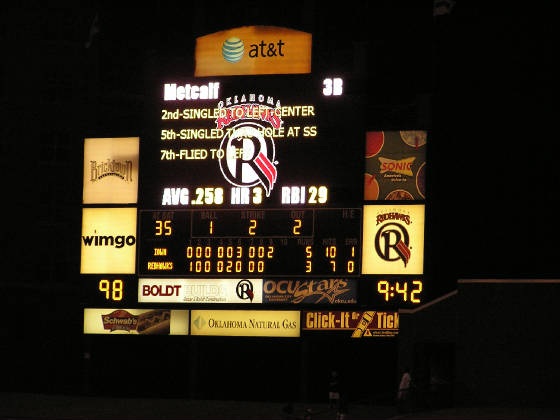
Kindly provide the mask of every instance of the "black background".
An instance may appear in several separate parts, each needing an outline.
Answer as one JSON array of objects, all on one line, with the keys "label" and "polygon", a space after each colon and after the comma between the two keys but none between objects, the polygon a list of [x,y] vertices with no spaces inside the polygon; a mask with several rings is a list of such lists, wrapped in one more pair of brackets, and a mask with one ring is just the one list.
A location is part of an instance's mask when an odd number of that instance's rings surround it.
[{"label": "black background", "polygon": [[[217,159],[193,160],[161,160],[161,149],[175,150],[199,148],[218,149],[221,142],[215,139],[207,140],[160,140],[161,129],[174,129],[177,133],[183,128],[217,128],[214,119],[161,121],[161,109],[171,110],[189,108],[217,108],[218,100],[176,101],[163,101],[163,83],[169,83],[202,85],[219,80],[219,100],[224,102],[227,97],[247,95],[247,102],[251,93],[274,98],[274,105],[278,100],[282,106],[312,105],[316,117],[282,117],[285,136],[274,139],[276,165],[278,176],[270,197],[263,197],[263,203],[257,207],[282,207],[280,191],[282,186],[323,185],[329,187],[329,199],[327,205],[331,207],[344,207],[360,205],[363,193],[364,127],[363,94],[359,94],[358,81],[347,78],[346,82],[349,93],[343,97],[326,97],[322,95],[323,80],[320,76],[300,75],[275,76],[216,77],[195,79],[160,77],[161,82],[152,100],[157,101],[158,107],[154,107],[150,120],[153,124],[147,127],[149,131],[141,143],[140,196],[140,205],[145,208],[160,208],[163,187],[189,186],[193,197],[196,186],[220,186],[225,188],[225,203],[220,206],[207,206],[229,208],[229,185],[220,171]],[[303,137],[303,126],[317,126],[317,137]],[[288,137],[288,128],[299,125],[301,133],[296,137]],[[271,127],[270,123],[260,122],[263,127]],[[223,128],[235,127],[235,122]],[[165,67],[161,72],[170,72]],[[247,206],[230,206],[236,208]]]},{"label": "black background", "polygon": [[[230,1],[194,5],[180,1],[152,2],[144,7],[134,2],[32,2],[4,5],[0,38],[5,56],[0,67],[3,122],[1,129],[2,186],[5,198],[2,292],[6,297],[4,311],[14,320],[1,333],[2,358],[11,362],[3,387],[8,390],[76,392],[82,385],[84,339],[82,335],[79,274],[83,137],[147,135],[141,127],[147,116],[159,68],[172,68],[179,78],[192,73],[192,55],[195,36],[253,23],[291,27],[314,33],[313,70],[348,71],[360,67],[367,82],[367,129],[429,129],[427,193],[426,270],[442,294],[455,289],[457,279],[467,277],[514,278],[557,277],[558,220],[556,216],[558,184],[555,97],[551,90],[556,78],[551,60],[555,52],[553,14],[539,6],[509,4],[507,8],[476,2],[458,1],[449,15],[433,17],[433,2],[350,2],[330,8],[321,2],[286,2],[265,8],[255,1],[233,8]],[[175,364],[166,352],[183,348],[183,343],[153,340],[154,345],[138,350],[134,342],[106,337],[88,344],[95,363],[92,379],[96,392],[123,394],[107,384],[124,377],[143,379],[150,373],[168,377],[169,369],[153,367],[142,375],[124,360],[132,353],[147,359],[157,348],[164,367]],[[321,384],[337,352],[350,344],[333,345],[317,342],[316,381]],[[217,338],[204,347],[217,352],[225,343],[233,349],[244,344]],[[84,48],[95,13],[99,15],[99,30],[89,48]],[[235,389],[236,379],[231,374],[220,389]],[[278,373],[290,364],[287,357],[277,368]],[[134,382],[128,392],[142,391]],[[281,349],[268,342],[267,350]],[[224,359],[213,359],[232,368]]]}]

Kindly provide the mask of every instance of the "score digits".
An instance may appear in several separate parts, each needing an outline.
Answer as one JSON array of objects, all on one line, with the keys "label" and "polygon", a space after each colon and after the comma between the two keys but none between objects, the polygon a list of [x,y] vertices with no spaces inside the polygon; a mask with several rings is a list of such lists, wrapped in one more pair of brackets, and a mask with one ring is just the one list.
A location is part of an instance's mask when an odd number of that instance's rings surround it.
[{"label": "score digits", "polygon": [[[360,262],[359,258],[361,217],[360,209],[288,208],[284,209],[202,209],[163,211],[159,210],[140,211],[140,235],[146,234],[141,242],[138,259],[138,274],[143,275],[154,273],[179,276],[214,275],[263,275],[360,276]],[[102,287],[111,293],[107,284]]]},{"label": "score digits", "polygon": [[105,300],[121,301],[123,298],[123,281],[120,279],[116,279],[111,281],[106,279],[100,279],[98,286],[99,291],[105,293]]},{"label": "score digits", "polygon": [[171,221],[169,220],[156,220],[155,223],[155,236],[169,236],[172,234],[172,230]]}]

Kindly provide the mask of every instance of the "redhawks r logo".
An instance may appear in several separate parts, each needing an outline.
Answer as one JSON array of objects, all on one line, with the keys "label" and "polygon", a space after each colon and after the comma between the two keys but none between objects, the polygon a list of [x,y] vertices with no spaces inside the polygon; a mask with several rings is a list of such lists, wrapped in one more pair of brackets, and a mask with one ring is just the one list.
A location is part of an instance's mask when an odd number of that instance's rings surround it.
[{"label": "redhawks r logo", "polygon": [[379,257],[387,261],[394,261],[401,259],[406,267],[407,264],[411,256],[411,251],[409,247],[409,235],[405,227],[398,223],[387,223],[379,229],[375,237],[375,249]]},{"label": "redhawks r logo", "polygon": [[243,300],[249,299],[252,303],[254,296],[253,284],[248,280],[246,279],[243,280],[239,281],[236,287],[236,293],[239,298]]},{"label": "redhawks r logo", "polygon": [[269,197],[277,177],[274,140],[266,136],[264,127],[254,122],[242,122],[227,132],[220,145],[222,152],[219,162],[221,173],[231,184],[241,187],[250,187],[261,183]]}]

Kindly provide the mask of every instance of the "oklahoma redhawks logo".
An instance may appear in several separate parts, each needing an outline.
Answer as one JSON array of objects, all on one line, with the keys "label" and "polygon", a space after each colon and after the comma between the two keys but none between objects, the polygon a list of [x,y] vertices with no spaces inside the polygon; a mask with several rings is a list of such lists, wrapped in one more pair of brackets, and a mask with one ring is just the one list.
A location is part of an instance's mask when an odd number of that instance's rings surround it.
[{"label": "oklahoma redhawks logo", "polygon": [[231,128],[227,129],[220,145],[219,163],[220,169],[225,179],[232,184],[239,187],[250,187],[260,184],[264,187],[267,197],[271,193],[277,178],[275,147],[273,138],[268,135],[264,125],[250,120],[256,120],[268,122],[274,129],[282,126],[282,121],[273,108],[265,107],[253,104],[231,108],[223,111],[224,117],[218,119],[217,126],[221,128],[235,121],[240,121]]},{"label": "oklahoma redhawks logo", "polygon": [[378,231],[375,238],[375,249],[380,258],[386,261],[394,261],[401,259],[406,267],[411,256],[411,251],[409,247],[410,240],[408,232],[404,226],[398,223],[387,223],[380,229]]}]

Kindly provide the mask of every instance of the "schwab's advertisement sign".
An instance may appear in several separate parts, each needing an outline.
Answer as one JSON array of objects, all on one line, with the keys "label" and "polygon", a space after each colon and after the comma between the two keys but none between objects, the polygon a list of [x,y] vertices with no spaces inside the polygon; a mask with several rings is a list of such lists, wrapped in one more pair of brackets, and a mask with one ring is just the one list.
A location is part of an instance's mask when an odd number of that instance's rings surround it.
[{"label": "schwab's advertisement sign", "polygon": [[302,313],[302,329],[305,331],[346,331],[351,332],[351,338],[372,337],[392,337],[398,335],[399,325],[399,316],[398,312],[376,311],[306,311]]},{"label": "schwab's advertisement sign", "polygon": [[188,310],[150,309],[110,309],[84,308],[84,334],[109,334],[113,335],[117,334],[140,335],[188,335],[189,315]]},{"label": "schwab's advertisement sign", "polygon": [[216,303],[224,304],[235,303],[262,303],[262,279],[176,279],[172,278],[164,279],[160,279],[140,278],[138,286],[138,302],[195,303],[207,304]]},{"label": "schwab's advertisement sign", "polygon": [[308,280],[265,280],[263,286],[263,303],[304,304],[353,304],[357,303],[357,281],[353,279],[310,279]]},{"label": "schwab's advertisement sign", "polygon": [[191,335],[218,336],[275,337],[300,337],[300,311],[281,311],[235,310],[191,310]]},{"label": "schwab's advertisement sign", "polygon": [[195,53],[195,77],[226,75],[288,74],[302,74],[311,72],[311,57],[312,37],[310,33],[285,28],[269,26],[247,26],[222,31],[197,38]]}]

